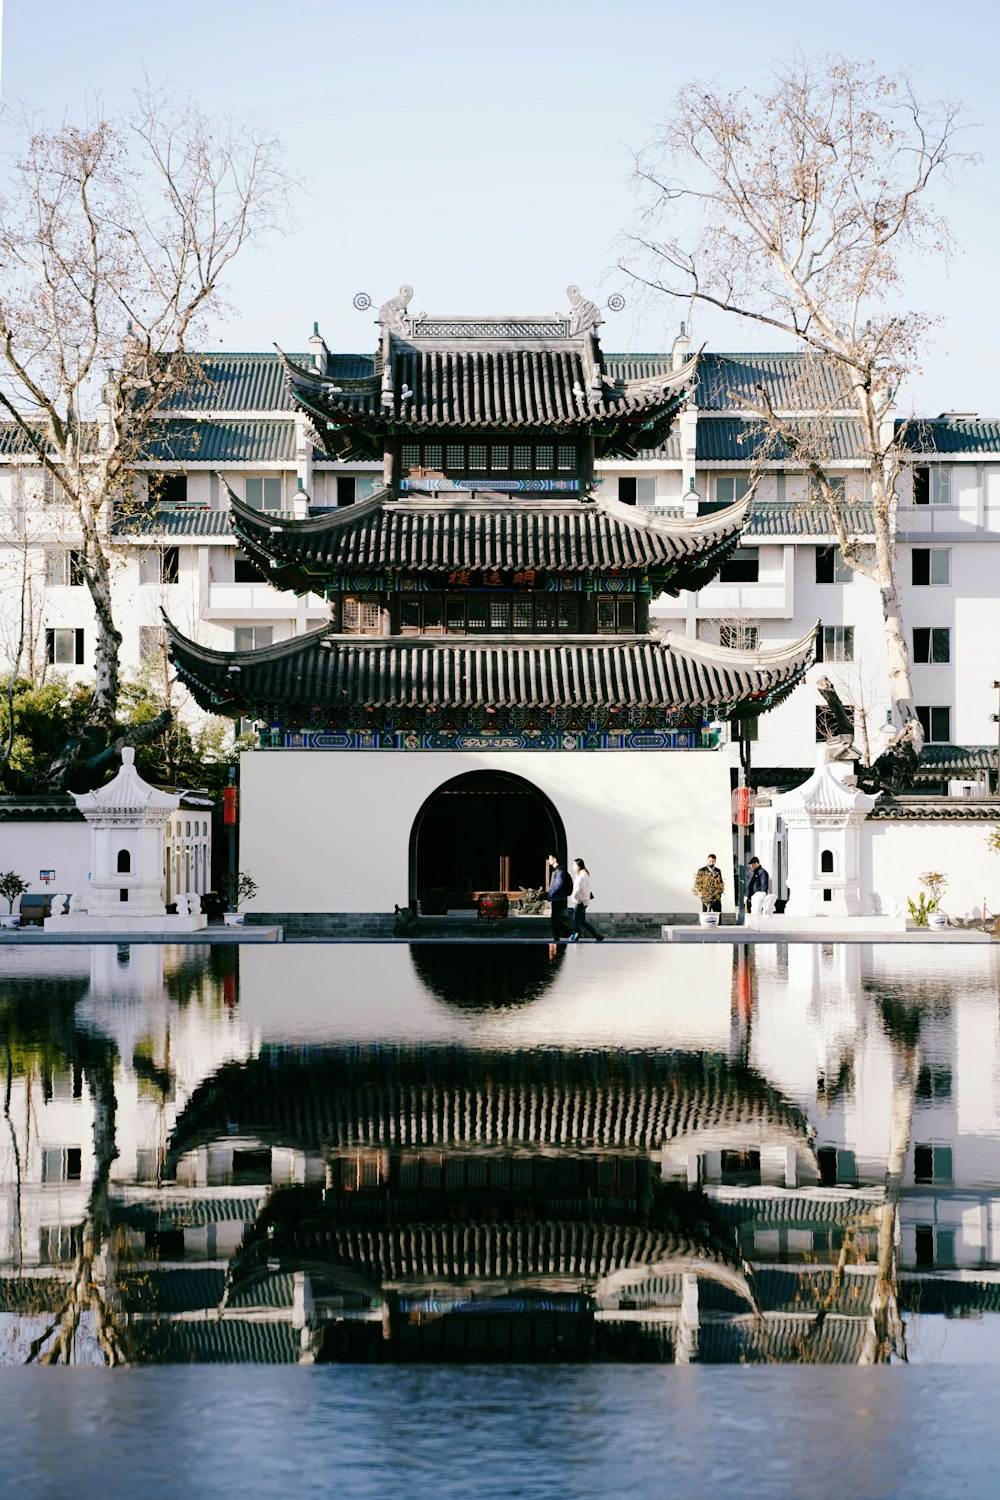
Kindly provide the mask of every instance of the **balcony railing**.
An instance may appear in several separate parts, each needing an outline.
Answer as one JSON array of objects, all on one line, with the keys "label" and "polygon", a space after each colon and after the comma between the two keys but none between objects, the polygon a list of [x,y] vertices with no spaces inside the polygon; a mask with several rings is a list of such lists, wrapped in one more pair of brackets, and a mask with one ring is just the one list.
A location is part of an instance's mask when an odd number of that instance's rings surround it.
[{"label": "balcony railing", "polygon": [[295,617],[303,604],[308,616],[321,621],[327,614],[325,602],[313,593],[300,600],[294,592],[277,590],[265,583],[235,582],[215,582],[210,585],[206,617],[211,619],[228,618],[243,618],[256,615],[264,617]]}]

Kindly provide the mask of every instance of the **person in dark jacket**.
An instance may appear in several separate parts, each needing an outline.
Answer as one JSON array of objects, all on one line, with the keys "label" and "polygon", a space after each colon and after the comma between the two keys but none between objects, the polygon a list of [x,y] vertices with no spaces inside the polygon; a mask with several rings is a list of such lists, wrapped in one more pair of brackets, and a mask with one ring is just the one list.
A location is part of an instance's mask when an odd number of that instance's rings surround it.
[{"label": "person in dark jacket", "polygon": [[753,895],[759,893],[765,895],[769,892],[769,875],[756,856],[752,856],[749,861],[749,868],[750,872],[746,887],[745,899],[747,912],[751,912],[751,904]]},{"label": "person in dark jacket", "polygon": [[567,937],[565,919],[572,883],[565,868],[554,853],[549,855],[547,860],[550,876],[547,897],[550,903],[552,932],[554,941],[563,942]]}]

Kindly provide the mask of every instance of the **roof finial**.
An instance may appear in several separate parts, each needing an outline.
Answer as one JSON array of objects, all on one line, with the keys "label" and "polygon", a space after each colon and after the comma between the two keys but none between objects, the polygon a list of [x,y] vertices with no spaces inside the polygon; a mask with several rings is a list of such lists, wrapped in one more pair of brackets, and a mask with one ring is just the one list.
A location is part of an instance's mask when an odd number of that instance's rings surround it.
[{"label": "roof finial", "polygon": [[318,320],[314,320],[313,325],[313,336],[315,337],[319,336],[319,325]]}]

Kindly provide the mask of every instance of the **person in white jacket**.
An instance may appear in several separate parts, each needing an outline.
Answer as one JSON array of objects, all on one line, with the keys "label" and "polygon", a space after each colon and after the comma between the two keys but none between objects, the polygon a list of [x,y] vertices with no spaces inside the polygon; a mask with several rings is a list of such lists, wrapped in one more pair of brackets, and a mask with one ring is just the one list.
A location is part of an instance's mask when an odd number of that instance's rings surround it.
[{"label": "person in white jacket", "polygon": [[604,937],[594,929],[587,919],[587,909],[592,897],[590,882],[590,874],[583,859],[577,858],[574,862],[574,872],[572,898],[574,904],[573,915],[573,932],[569,939],[570,942],[577,942],[582,932],[586,931],[598,942],[604,941]]}]

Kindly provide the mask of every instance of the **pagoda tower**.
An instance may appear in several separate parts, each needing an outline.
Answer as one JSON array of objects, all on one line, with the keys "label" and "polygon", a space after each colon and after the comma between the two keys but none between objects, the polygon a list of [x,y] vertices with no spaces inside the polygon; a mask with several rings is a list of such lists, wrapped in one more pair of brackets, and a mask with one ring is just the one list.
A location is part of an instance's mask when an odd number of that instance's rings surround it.
[{"label": "pagoda tower", "polygon": [[[571,286],[565,317],[448,318],[409,314],[409,287],[379,311],[379,343],[369,376],[333,378],[323,345],[312,369],[284,359],[289,391],[327,457],[382,462],[384,485],[363,503],[292,519],[251,509],[230,492],[231,524],[245,552],[275,587],[326,596],[330,619],[321,629],[260,649],[230,653],[201,647],[168,624],[173,663],[203,709],[256,721],[262,748],[288,751],[435,752],[436,783],[479,770],[535,781],[547,753],[712,750],[724,720],[750,720],[791,692],[813,657],[813,634],[787,649],[746,653],[650,630],[650,598],[706,586],[741,539],[753,498],[695,517],[638,508],[601,496],[595,460],[638,455],[661,445],[693,388],[697,355],[665,374],[621,380],[608,373],[598,339],[599,309]],[[565,855],[558,811],[514,806],[496,780],[492,805],[483,782],[470,815],[450,822],[477,828],[481,855],[461,842],[439,857],[410,850],[409,901],[423,900],[430,890],[459,906],[484,888],[510,891],[542,881],[542,858],[520,823],[540,825],[540,839]],[[357,798],[382,797],[359,772]],[[338,763],[338,795],[353,775]]]}]

